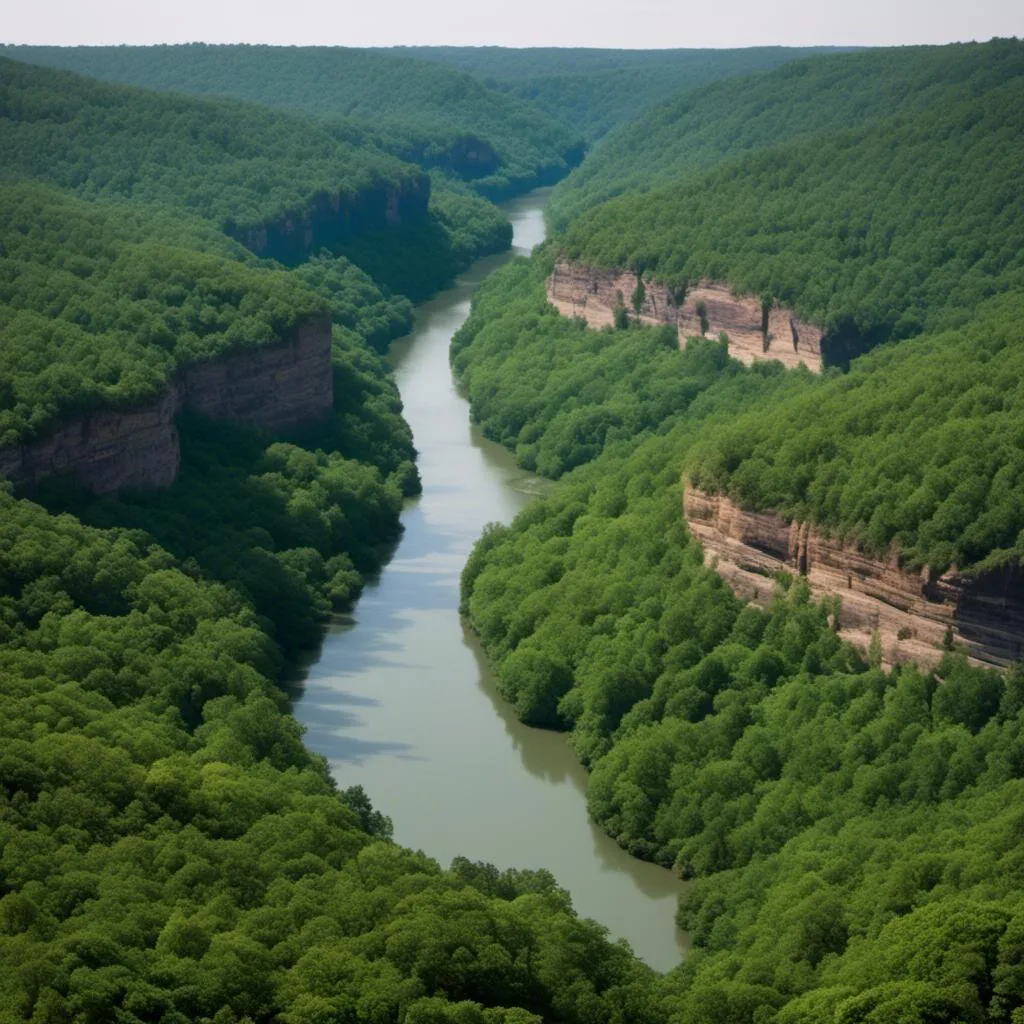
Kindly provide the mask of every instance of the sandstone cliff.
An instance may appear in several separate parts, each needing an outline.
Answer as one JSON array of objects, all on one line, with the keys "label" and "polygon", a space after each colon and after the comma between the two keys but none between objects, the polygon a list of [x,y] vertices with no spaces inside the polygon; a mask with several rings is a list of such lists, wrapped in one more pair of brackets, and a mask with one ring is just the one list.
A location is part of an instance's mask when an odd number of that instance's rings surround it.
[{"label": "sandstone cliff", "polygon": [[886,663],[895,664],[915,660],[924,665],[934,665],[941,657],[948,630],[974,661],[999,666],[1024,657],[1024,574],[1019,567],[1008,567],[976,578],[951,571],[937,577],[927,571],[913,573],[902,570],[895,555],[887,560],[873,559],[853,545],[833,539],[805,523],[791,522],[776,514],[756,512],[739,507],[725,496],[708,494],[687,485],[684,494],[684,511],[690,530],[703,544],[706,562],[713,565],[740,598],[765,605],[773,594],[773,574],[782,571],[804,574],[816,599],[832,595],[842,598],[838,627],[842,635],[866,650],[877,629]]},{"label": "sandstone cliff", "polygon": [[176,479],[180,463],[179,440],[174,418],[183,409],[197,412],[213,419],[249,424],[272,430],[324,417],[333,405],[333,376],[331,366],[331,320],[324,316],[307,320],[282,342],[183,368],[155,400],[130,408],[98,410],[65,423],[45,438],[0,450],[0,474],[19,486],[35,484],[55,474],[70,474],[96,494],[167,487]]},{"label": "sandstone cliff", "polygon": [[[730,355],[749,365],[756,360],[779,360],[790,369],[802,363],[815,372],[821,372],[821,329],[799,319],[790,310],[775,308],[769,314],[767,349],[762,331],[761,303],[754,296],[733,296],[727,285],[719,282],[703,282],[688,291],[680,306],[670,291],[656,282],[645,281],[645,297],[639,313],[642,322],[673,325],[678,328],[681,347],[689,337],[702,336],[698,305],[704,303],[708,325],[706,336],[716,339],[722,331],[728,335]],[[591,326],[599,327],[612,324],[615,307],[623,303],[632,312],[632,298],[637,286],[637,277],[631,272],[607,271],[562,261],[557,263],[547,282],[548,300],[565,316],[583,316]]]},{"label": "sandstone cliff", "polygon": [[240,226],[226,225],[225,230],[258,256],[275,259],[289,265],[297,264],[322,247],[331,249],[362,234],[391,229],[423,219],[427,216],[430,193],[430,177],[422,174],[399,186],[386,186],[365,190],[355,195],[318,193],[305,208],[258,225]]}]

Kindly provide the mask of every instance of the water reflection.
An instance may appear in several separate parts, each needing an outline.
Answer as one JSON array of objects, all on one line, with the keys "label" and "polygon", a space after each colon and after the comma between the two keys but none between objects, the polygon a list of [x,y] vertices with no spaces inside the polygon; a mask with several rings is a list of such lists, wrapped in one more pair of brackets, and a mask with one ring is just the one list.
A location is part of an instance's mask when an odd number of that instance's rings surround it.
[{"label": "water reflection", "polygon": [[[415,333],[394,345],[391,356],[407,417],[413,429],[425,491],[403,514],[404,533],[389,565],[366,588],[353,614],[335,621],[296,695],[295,714],[307,727],[307,743],[327,757],[341,786],[362,784],[377,807],[393,819],[396,839],[446,862],[458,854],[504,867],[547,868],[571,893],[577,910],[606,924],[614,937],[624,937],[650,964],[665,970],[679,962],[684,945],[674,926],[675,901],[682,884],[666,870],[633,859],[588,820],[585,806],[586,775],[562,735],[526,728],[497,692],[482,651],[457,614],[459,577],[469,551],[486,522],[509,520],[547,485],[516,466],[510,455],[470,425],[467,404],[450,379],[448,341],[467,315],[473,288],[508,255],[481,261],[452,290],[419,308]],[[543,240],[542,201],[532,197],[510,209],[522,248]]]}]

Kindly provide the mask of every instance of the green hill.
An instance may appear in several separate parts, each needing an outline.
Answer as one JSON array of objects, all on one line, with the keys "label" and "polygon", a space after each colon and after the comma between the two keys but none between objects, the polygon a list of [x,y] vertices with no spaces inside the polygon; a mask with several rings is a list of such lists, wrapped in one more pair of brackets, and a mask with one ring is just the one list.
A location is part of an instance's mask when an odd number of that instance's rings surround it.
[{"label": "green hill", "polygon": [[483,46],[479,47],[405,47],[377,52],[408,55],[470,72],[490,86],[532,104],[574,132],[580,132],[592,144],[616,126],[633,120],[648,107],[682,90],[725,78],[746,75],[816,53],[829,52],[829,48],[756,47],[730,50],[621,50],[570,48],[514,48]]},{"label": "green hill", "polygon": [[487,201],[442,182],[435,188],[424,170],[399,160],[374,145],[345,141],[312,120],[236,101],[199,99],[118,85],[0,58],[0,180],[34,179],[68,189],[81,196],[131,200],[203,217],[260,255],[295,265],[321,249],[351,256],[382,283],[419,299],[436,290],[479,255],[507,248],[511,235],[507,219]]},{"label": "green hill", "polygon": [[1017,185],[1024,155],[1024,43],[1012,42],[969,49],[976,74],[952,96],[939,89],[926,106],[916,97],[908,108],[853,128],[830,129],[723,161],[710,172],[683,174],[676,183],[619,197],[575,219],[558,246],[567,257],[598,266],[637,268],[678,290],[703,278],[727,281],[738,290],[773,298],[826,328],[825,357],[837,363],[881,341],[963,322],[981,299],[1024,284],[1024,223],[1018,215]]},{"label": "green hill", "polygon": [[899,113],[907,118],[981,95],[1019,71],[1022,44],[1011,39],[984,44],[879,49],[796,61],[770,72],[725,81],[682,92],[609,135],[580,168],[556,189],[548,209],[549,222],[558,230],[591,207],[620,194],[647,190],[688,176],[745,153],[829,131],[853,128]]},{"label": "green hill", "polygon": [[[1024,915],[1018,847],[1024,678],[1019,664],[1002,673],[977,668],[952,652],[932,671],[910,665],[884,671],[880,647],[856,652],[834,630],[838,596],[814,604],[802,578],[782,578],[767,609],[743,605],[706,561],[681,512],[683,476],[760,508],[806,518],[885,557],[898,549],[907,565],[1000,570],[997,600],[1012,611],[1020,594],[1024,409],[1020,400],[1024,284],[1017,181],[1023,161],[1021,43],[944,50],[939,57],[966,64],[953,89],[937,69],[934,87],[862,122],[817,125],[808,137],[762,143],[755,113],[745,155],[724,144],[715,167],[679,170],[674,184],[633,190],[573,219],[566,234],[485,282],[453,347],[453,365],[486,432],[512,449],[521,463],[562,479],[507,526],[488,526],[462,573],[462,606],[488,653],[501,691],[529,724],[564,729],[589,772],[588,806],[595,820],[626,849],[691,877],[677,920],[693,936],[693,953],[664,983],[664,1007],[675,1024],[721,1021],[782,1024],[1016,1020],[1023,1004],[1017,934]],[[558,255],[642,271],[680,289],[705,274],[789,303],[830,324],[833,339],[857,345],[899,338],[822,375],[730,360],[723,341],[694,340],[680,352],[673,329],[632,324],[597,331],[557,314],[545,301],[544,279]],[[765,112],[774,105],[765,87],[803,64],[755,78]],[[847,96],[838,82],[820,103],[842,105]],[[636,157],[641,179],[654,143]]]},{"label": "green hill", "polygon": [[552,182],[563,176],[583,156],[580,137],[529,104],[489,88],[469,74],[413,58],[338,47],[190,46],[49,48],[45,47],[12,47],[2,51],[21,60],[64,68],[116,82],[203,96],[231,97],[332,122],[335,133],[358,142],[372,142],[400,157],[471,180],[479,193],[494,198]]}]

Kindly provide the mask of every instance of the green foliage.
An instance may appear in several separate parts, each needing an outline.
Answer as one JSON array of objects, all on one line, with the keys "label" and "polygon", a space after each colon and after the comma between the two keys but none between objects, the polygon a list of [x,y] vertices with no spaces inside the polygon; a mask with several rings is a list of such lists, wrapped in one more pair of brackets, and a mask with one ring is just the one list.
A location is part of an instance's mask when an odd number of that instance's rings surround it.
[{"label": "green foliage", "polygon": [[[758,393],[799,386],[797,375],[784,375],[777,366],[765,363],[747,372],[716,343],[692,344],[680,352],[675,330],[630,324],[622,331],[593,331],[581,320],[562,318],[546,301],[543,282],[550,269],[550,258],[541,253],[528,262],[520,260],[492,274],[476,292],[470,317],[452,340],[452,367],[469,397],[474,418],[481,423],[486,435],[512,449],[522,466],[554,478],[597,457],[608,444],[631,443],[646,433],[657,431],[674,416],[688,412],[697,420],[710,415],[738,412]],[[706,400],[701,396],[717,384],[716,399]]]},{"label": "green foliage", "polygon": [[652,1022],[652,972],[572,912],[565,894],[543,873],[505,872],[459,860],[450,870],[387,841],[390,826],[356,784],[338,792],[322,759],[309,753],[274,684],[275,652],[252,610],[234,589],[201,580],[137,531],[91,529],[0,492],[0,1020],[232,1021],[408,1020],[490,1024],[621,1019]]},{"label": "green foliage", "polygon": [[180,46],[51,48],[47,47],[9,47],[4,52],[25,61],[66,68],[111,81],[195,95],[231,97],[316,118],[337,138],[386,150],[407,160],[470,180],[481,194],[494,198],[555,181],[583,156],[576,128],[567,129],[534,106],[485,86],[471,75],[407,56],[336,47],[213,46],[193,44]]},{"label": "green foliage", "polygon": [[828,331],[826,356],[838,363],[882,340],[906,338],[924,329],[959,325],[979,302],[995,293],[1024,286],[1024,226],[1016,213],[1018,169],[1024,154],[1024,43],[1009,41],[968,48],[976,74],[954,95],[942,92],[926,107],[918,101],[854,129],[827,129],[806,140],[783,142],[722,163],[712,171],[681,177],[673,184],[616,198],[574,220],[559,248],[569,258],[604,267],[642,267],[653,278],[672,286],[704,278],[724,280],[741,292],[770,295]]},{"label": "green foliage", "polygon": [[303,319],[326,309],[327,302],[287,273],[243,256],[240,248],[206,230],[200,222],[172,222],[158,211],[79,201],[46,187],[25,184],[0,187],[0,446],[33,437],[62,417],[102,405],[124,405],[157,395],[176,367],[276,341]]},{"label": "green foliage", "polygon": [[502,213],[466,188],[435,174],[434,182],[420,169],[396,159],[365,133],[345,133],[303,118],[237,102],[194,99],[105,83],[0,58],[0,181],[27,177],[68,189],[87,199],[130,200],[203,218],[261,255],[295,265],[322,250],[354,260],[380,284],[419,300],[436,291],[479,256],[503,250],[510,244],[511,227]]},{"label": "green foliage", "polygon": [[[560,231],[585,211],[613,197],[630,192],[643,191],[687,177],[750,152],[831,131],[871,124],[900,110],[911,120],[918,112],[962,103],[967,97],[978,97],[1019,70],[1021,44],[1013,39],[988,43],[933,47],[880,48],[793,61],[768,73],[739,75],[698,88],[683,89],[681,82],[677,95],[650,108],[609,135],[581,166],[556,188],[547,212],[550,224]],[[767,63],[749,67],[750,72],[771,66]],[[740,51],[753,57],[759,51]],[[775,51],[797,55],[800,51]]]},{"label": "green foliage", "polygon": [[404,47],[396,52],[439,63],[472,73],[491,86],[541,109],[574,133],[581,132],[588,141],[596,141],[613,127],[633,120],[651,105],[679,91],[724,78],[743,76],[819,52],[828,52],[828,48],[754,47],[736,50],[623,50],[564,48],[516,48],[487,46],[479,47]]},{"label": "green foliage", "polygon": [[350,201],[366,190],[388,186],[409,188],[421,182],[422,172],[368,145],[354,145],[307,120],[236,102],[202,100],[101,83],[92,79],[0,58],[0,169],[5,177],[30,177],[88,196],[120,197],[187,210],[238,234],[285,215],[302,217],[318,194]]},{"label": "green foliage", "polygon": [[[884,673],[879,645],[862,655],[839,639],[832,625],[834,603],[812,603],[802,579],[764,580],[768,608],[744,607],[708,565],[679,508],[683,473],[744,502],[817,522],[882,553],[894,542],[910,563],[988,567],[1021,557],[1020,409],[1021,240],[1010,185],[1020,161],[1018,42],[943,51],[966,70],[951,87],[939,62],[934,86],[886,121],[875,112],[857,132],[829,131],[730,161],[669,188],[625,196],[575,220],[559,251],[601,265],[634,268],[680,289],[703,276],[724,278],[772,303],[776,297],[863,341],[913,336],[818,377],[762,364],[746,369],[727,359],[727,342],[658,346],[654,328],[599,332],[554,314],[542,292],[554,247],[496,275],[481,289],[469,320],[453,344],[453,363],[486,430],[531,467],[563,479],[507,527],[489,528],[462,575],[462,605],[495,667],[499,687],[526,721],[564,729],[589,770],[588,805],[595,820],[627,850],[691,876],[678,916],[695,950],[664,983],[662,1008],[675,1024],[1020,1020],[1021,808],[1023,773],[1020,666],[1002,674],[974,667],[951,651],[934,672],[910,666]],[[765,82],[796,73],[797,64],[758,81],[765,111]],[[846,103],[839,86],[822,103]]]},{"label": "green foliage", "polygon": [[[463,605],[495,665],[500,687],[524,718],[570,730],[570,742],[590,769],[588,805],[596,821],[630,851],[693,875],[678,917],[696,949],[664,985],[665,1009],[673,1022],[719,1021],[982,1020],[1008,1021],[1023,999],[1016,928],[1022,909],[1019,825],[1024,768],[1019,669],[1004,677],[951,656],[932,674],[908,667],[885,675],[839,639],[829,624],[830,607],[810,603],[805,584],[791,582],[765,611],[742,606],[703,558],[680,513],[680,473],[693,443],[708,427],[691,421],[692,411],[667,424],[662,435],[608,448],[504,527],[489,530],[462,577]],[[725,380],[702,400],[728,403]]]},{"label": "green foliage", "polygon": [[1024,556],[1024,401],[1018,384],[1024,371],[1024,348],[1020,344],[1024,295],[1017,293],[988,301],[966,327],[886,346],[856,361],[848,374],[810,382],[785,398],[750,410],[701,438],[689,461],[693,481],[705,489],[727,492],[747,506],[777,510],[790,517],[816,523],[883,556],[894,544],[910,567],[989,566]]}]

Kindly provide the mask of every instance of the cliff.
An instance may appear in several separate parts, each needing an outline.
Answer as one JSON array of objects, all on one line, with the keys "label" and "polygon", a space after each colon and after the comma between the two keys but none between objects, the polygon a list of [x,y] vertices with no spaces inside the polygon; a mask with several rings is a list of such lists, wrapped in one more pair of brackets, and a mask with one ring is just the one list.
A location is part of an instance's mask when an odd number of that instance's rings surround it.
[{"label": "cliff", "polygon": [[57,474],[70,474],[96,494],[167,487],[175,480],[181,460],[175,418],[182,409],[198,412],[212,419],[249,424],[272,430],[318,419],[330,412],[333,402],[333,377],[331,365],[331,318],[318,316],[305,322],[279,343],[182,368],[157,398],[131,408],[98,410],[65,423],[43,439],[0,450],[0,474],[19,486],[32,485]]},{"label": "cliff", "polygon": [[362,191],[354,195],[320,193],[312,197],[307,207],[261,224],[244,226],[225,224],[225,231],[257,255],[291,265],[297,264],[320,248],[333,249],[361,235],[376,231],[385,231],[413,223],[427,217],[431,188],[429,175],[419,174],[396,186],[383,186]]},{"label": "cliff", "polygon": [[[769,315],[767,345],[762,330],[761,302],[756,297],[732,295],[727,284],[719,282],[702,282],[688,291],[680,306],[669,290],[659,283],[645,280],[645,297],[639,313],[641,321],[653,324],[670,324],[677,327],[682,347],[688,338],[703,336],[716,339],[722,331],[728,335],[730,355],[748,365],[757,360],[778,360],[791,369],[801,363],[819,373],[822,365],[822,331],[784,308],[773,308]],[[562,261],[557,263],[547,282],[547,298],[564,316],[582,316],[592,327],[612,325],[615,307],[623,305],[633,313],[632,298],[637,286],[637,275],[627,271],[608,271]],[[702,333],[698,305],[705,305],[708,330]]]},{"label": "cliff", "polygon": [[829,537],[807,523],[791,522],[778,515],[742,509],[725,496],[708,494],[687,485],[684,494],[684,513],[692,533],[702,542],[706,557],[739,597],[765,606],[775,586],[771,575],[783,571],[805,575],[815,599],[837,595],[841,600],[838,627],[840,634],[866,650],[876,630],[882,643],[883,658],[889,665],[915,660],[924,665],[934,665],[942,656],[947,633],[977,662],[999,666],[1024,657],[1024,573],[1017,565],[975,577],[951,571],[937,577],[928,570],[913,574],[901,568],[896,554],[885,560],[872,558],[855,546]]}]

